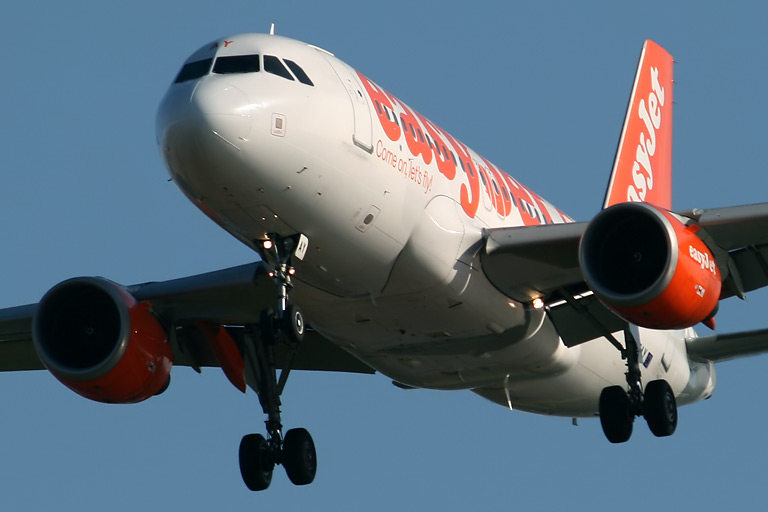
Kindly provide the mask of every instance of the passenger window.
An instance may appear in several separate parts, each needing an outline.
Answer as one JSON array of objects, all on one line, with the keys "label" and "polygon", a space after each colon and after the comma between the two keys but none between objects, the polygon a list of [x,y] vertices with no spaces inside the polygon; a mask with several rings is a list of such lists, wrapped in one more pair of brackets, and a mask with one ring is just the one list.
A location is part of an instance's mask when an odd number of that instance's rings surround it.
[{"label": "passenger window", "polygon": [[237,56],[226,56],[217,58],[213,68],[213,73],[222,74],[231,74],[256,72],[260,71],[259,55],[241,55]]},{"label": "passenger window", "polygon": [[174,83],[180,83],[196,79],[206,75],[209,73],[213,59],[209,58],[203,60],[191,62],[184,65],[174,81]]},{"label": "passenger window", "polygon": [[276,56],[268,55],[264,55],[264,70],[269,73],[282,77],[289,80],[294,81],[293,77],[288,70]]},{"label": "passenger window", "polygon": [[397,123],[397,119],[395,114],[394,111],[385,105],[384,108],[388,118],[391,122],[393,122]]},{"label": "passenger window", "polygon": [[314,84],[301,67],[293,61],[286,59],[283,60],[299,81],[304,84],[311,86],[315,85]]}]

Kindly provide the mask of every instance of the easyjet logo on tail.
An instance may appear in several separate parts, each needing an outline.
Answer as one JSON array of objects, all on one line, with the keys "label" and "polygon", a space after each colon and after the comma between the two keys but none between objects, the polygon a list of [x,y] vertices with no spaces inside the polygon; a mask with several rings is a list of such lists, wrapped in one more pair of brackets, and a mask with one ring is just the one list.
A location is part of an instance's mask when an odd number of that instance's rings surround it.
[{"label": "easyjet logo on tail", "polygon": [[672,137],[672,91],[673,57],[653,41],[645,41],[635,80],[605,201],[604,207],[623,202],[648,202],[667,209],[671,208],[672,169],[671,165]]},{"label": "easyjet logo on tail", "polygon": [[657,68],[650,68],[652,89],[647,98],[647,104],[645,99],[641,99],[639,105],[637,113],[645,126],[645,131],[641,131],[636,149],[636,159],[633,164],[632,173],[633,183],[627,187],[627,201],[636,202],[645,201],[649,190],[653,188],[653,168],[650,160],[655,154],[657,141],[655,132],[660,129],[662,119],[661,110],[665,103],[665,89],[659,85]]}]

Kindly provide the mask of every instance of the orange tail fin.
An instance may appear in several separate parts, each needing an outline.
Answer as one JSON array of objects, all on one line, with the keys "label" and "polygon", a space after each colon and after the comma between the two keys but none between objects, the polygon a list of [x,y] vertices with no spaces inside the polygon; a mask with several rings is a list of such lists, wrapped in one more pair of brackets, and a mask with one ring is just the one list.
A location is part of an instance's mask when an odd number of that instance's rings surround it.
[{"label": "orange tail fin", "polygon": [[648,39],[643,46],[633,87],[604,203],[604,208],[623,202],[648,202],[666,209],[671,209],[672,177],[672,140],[673,58],[664,48]]}]

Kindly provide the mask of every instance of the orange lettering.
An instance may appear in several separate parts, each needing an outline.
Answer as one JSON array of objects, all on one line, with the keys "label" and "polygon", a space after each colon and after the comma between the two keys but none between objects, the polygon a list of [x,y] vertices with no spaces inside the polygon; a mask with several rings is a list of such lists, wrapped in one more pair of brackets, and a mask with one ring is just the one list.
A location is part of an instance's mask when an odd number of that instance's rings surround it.
[{"label": "orange lettering", "polygon": [[415,157],[421,156],[425,164],[429,165],[432,160],[432,149],[425,139],[420,126],[416,118],[408,107],[394,99],[399,104],[403,111],[400,118],[406,141],[412,155]]},{"label": "orange lettering", "polygon": [[424,127],[428,136],[432,139],[428,143],[432,148],[439,171],[450,180],[454,180],[456,173],[456,168],[448,153],[445,143],[439,134],[440,130],[422,115],[416,112],[414,112]]},{"label": "orange lettering", "polygon": [[493,173],[494,183],[495,206],[497,211],[502,217],[506,217],[509,213],[511,209],[510,206],[510,200],[508,195],[504,195],[502,190],[507,188],[501,175],[504,174],[492,165],[488,160],[481,156],[481,158],[488,167],[489,170]]},{"label": "orange lettering", "polygon": [[361,73],[357,72],[358,75],[374,105],[374,109],[387,136],[392,141],[399,141],[401,131],[388,93],[380,88]]},{"label": "orange lettering", "polygon": [[489,196],[491,202],[494,209],[496,208],[495,203],[495,198],[491,188],[490,178],[488,172],[482,164],[478,164],[477,167],[481,177],[481,179],[485,187],[487,195]]},{"label": "orange lettering", "polygon": [[[523,199],[519,193],[513,193],[513,197],[517,197],[516,203],[522,219],[525,226],[535,225],[541,223],[533,207],[524,199]],[[508,175],[504,173],[503,177],[509,186],[510,193],[515,189],[519,191],[525,188]]]},{"label": "orange lettering", "polygon": [[480,201],[479,180],[479,176],[474,167],[468,148],[460,142],[448,134],[443,132],[445,136],[453,146],[464,169],[468,184],[462,183],[460,190],[460,203],[465,212],[470,218],[474,218],[478,209]]}]

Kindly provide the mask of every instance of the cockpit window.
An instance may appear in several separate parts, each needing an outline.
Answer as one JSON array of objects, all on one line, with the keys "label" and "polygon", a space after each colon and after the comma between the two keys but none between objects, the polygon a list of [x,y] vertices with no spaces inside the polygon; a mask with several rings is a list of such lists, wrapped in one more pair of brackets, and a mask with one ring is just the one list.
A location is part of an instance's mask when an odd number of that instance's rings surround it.
[{"label": "cockpit window", "polygon": [[191,62],[184,65],[174,81],[174,83],[180,83],[196,79],[206,75],[209,73],[213,61],[212,57],[198,61]]},{"label": "cockpit window", "polygon": [[260,71],[259,55],[239,55],[237,56],[228,56],[218,57],[213,68],[213,73],[221,74],[247,73]]},{"label": "cockpit window", "polygon": [[293,77],[279,59],[278,57],[270,55],[264,55],[264,70],[269,73],[274,74],[293,81],[295,79]]},{"label": "cockpit window", "polygon": [[[209,58],[188,63],[184,65],[175,79],[173,83],[182,83],[204,77],[210,73],[217,74],[242,74],[260,72],[262,67],[258,53],[248,55],[221,56],[215,59]],[[286,59],[282,60],[275,55],[263,55],[263,70],[291,81],[298,79],[300,83],[310,86],[315,85],[303,69],[294,61]]]},{"label": "cockpit window", "polygon": [[284,59],[284,61],[296,77],[300,82],[307,85],[311,86],[315,85],[301,67],[292,60]]}]

